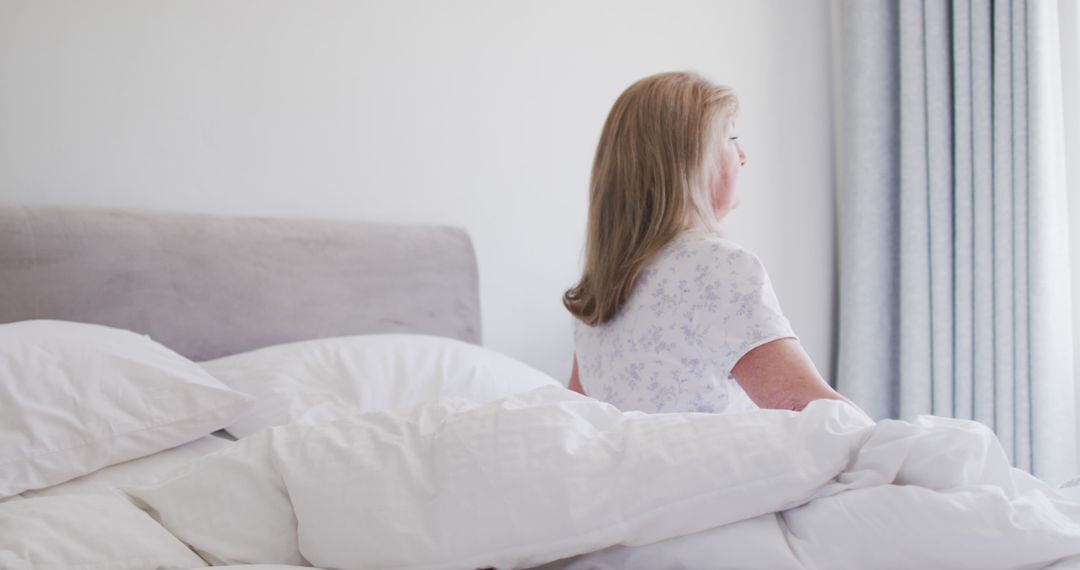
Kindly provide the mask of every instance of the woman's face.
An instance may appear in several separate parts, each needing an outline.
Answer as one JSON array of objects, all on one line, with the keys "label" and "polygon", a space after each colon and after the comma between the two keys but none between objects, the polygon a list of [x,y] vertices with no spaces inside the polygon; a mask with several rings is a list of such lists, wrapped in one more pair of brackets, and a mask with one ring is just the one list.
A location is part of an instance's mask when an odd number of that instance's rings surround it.
[{"label": "woman's face", "polygon": [[713,209],[718,219],[722,218],[738,206],[739,199],[737,191],[737,183],[740,170],[746,163],[746,156],[738,142],[735,127],[734,118],[722,119],[716,153],[716,176],[712,193]]}]

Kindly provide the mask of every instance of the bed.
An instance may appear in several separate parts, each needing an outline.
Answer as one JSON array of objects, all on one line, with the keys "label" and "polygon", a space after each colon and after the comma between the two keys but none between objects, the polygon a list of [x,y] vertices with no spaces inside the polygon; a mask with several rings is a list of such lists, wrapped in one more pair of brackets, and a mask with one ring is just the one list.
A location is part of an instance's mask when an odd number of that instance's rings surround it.
[{"label": "bed", "polygon": [[145,211],[48,208],[4,208],[0,212],[0,322],[45,318],[97,323],[148,334],[186,357],[200,361],[287,341],[378,332],[423,333],[481,343],[481,327],[477,267],[470,239],[463,230],[449,227],[410,226],[333,221],[238,218]]},{"label": "bed", "polygon": [[1010,467],[993,434],[977,424],[941,418],[876,423],[835,402],[816,402],[801,413],[762,411],[722,415],[625,413],[565,390],[557,381],[519,362],[482,348],[477,266],[468,235],[461,229],[306,220],[280,220],[123,210],[0,207],[0,497],[0,568],[191,568],[213,566],[360,568],[641,568],[1080,567],[1080,495],[1056,489]]}]

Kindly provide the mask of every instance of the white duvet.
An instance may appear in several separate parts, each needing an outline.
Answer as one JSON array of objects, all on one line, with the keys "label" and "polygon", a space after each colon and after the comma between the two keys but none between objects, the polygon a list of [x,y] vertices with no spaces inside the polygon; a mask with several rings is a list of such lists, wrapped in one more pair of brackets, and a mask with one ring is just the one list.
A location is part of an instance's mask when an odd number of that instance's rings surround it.
[{"label": "white duvet", "polygon": [[1080,562],[1080,534],[1080,496],[1070,498],[1010,466],[990,430],[971,422],[938,418],[874,423],[844,404],[819,400],[802,412],[758,411],[727,415],[626,413],[559,388],[543,388],[489,404],[432,403],[405,414],[371,413],[318,426],[286,426],[263,431],[197,463],[175,479],[153,487],[127,490],[139,505],[212,564],[310,564],[326,568],[518,568],[553,562],[573,568],[675,567],[850,568],[889,567],[1031,568]]}]

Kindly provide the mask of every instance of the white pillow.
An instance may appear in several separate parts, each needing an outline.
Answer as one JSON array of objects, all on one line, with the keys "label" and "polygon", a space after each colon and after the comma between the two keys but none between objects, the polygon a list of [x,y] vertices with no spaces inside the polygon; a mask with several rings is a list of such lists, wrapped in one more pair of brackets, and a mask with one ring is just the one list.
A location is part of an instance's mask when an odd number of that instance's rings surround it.
[{"label": "white pillow", "polygon": [[70,494],[115,494],[117,487],[140,486],[150,486],[167,480],[178,474],[182,469],[198,459],[234,445],[235,442],[211,435],[207,435],[188,443],[153,454],[110,466],[81,477],[56,485],[42,489],[27,491],[20,496],[24,498]]},{"label": "white pillow", "polygon": [[482,403],[547,385],[560,385],[555,379],[523,363],[491,350],[453,339],[424,335],[387,334],[330,338],[272,346],[203,363],[206,370],[232,388],[257,397],[254,411],[226,428],[235,437],[245,437],[265,427],[295,423],[318,424],[368,411],[410,408],[420,403],[447,398],[462,398]]},{"label": "white pillow", "polygon": [[152,568],[162,570],[184,570],[206,566],[205,562],[146,514],[118,495],[68,495],[60,497],[44,497],[0,504],[0,569],[22,569],[143,570]]},{"label": "white pillow", "polygon": [[59,321],[36,320],[0,325],[0,497],[51,486],[117,463],[171,448],[211,433],[229,423],[250,409],[252,399],[221,384],[199,366],[141,334],[97,325]]}]

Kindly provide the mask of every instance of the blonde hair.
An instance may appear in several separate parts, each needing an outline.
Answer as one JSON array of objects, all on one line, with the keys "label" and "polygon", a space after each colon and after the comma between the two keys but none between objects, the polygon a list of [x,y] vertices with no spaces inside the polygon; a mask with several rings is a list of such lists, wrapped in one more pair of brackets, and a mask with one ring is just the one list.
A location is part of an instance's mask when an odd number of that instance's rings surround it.
[{"label": "blonde hair", "polygon": [[605,122],[594,160],[590,185],[590,199],[583,274],[578,284],[564,293],[563,302],[567,309],[584,323],[594,326],[610,321],[626,303],[641,272],[659,250],[692,224],[717,232],[719,222],[713,209],[711,192],[717,172],[714,158],[718,135],[727,119],[737,114],[738,100],[730,88],[713,84],[695,73],[675,72],[654,75],[637,81],[619,96]]}]

